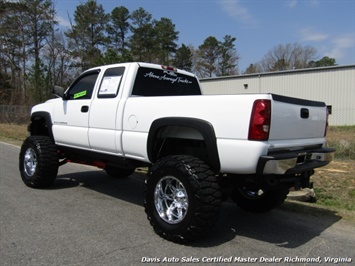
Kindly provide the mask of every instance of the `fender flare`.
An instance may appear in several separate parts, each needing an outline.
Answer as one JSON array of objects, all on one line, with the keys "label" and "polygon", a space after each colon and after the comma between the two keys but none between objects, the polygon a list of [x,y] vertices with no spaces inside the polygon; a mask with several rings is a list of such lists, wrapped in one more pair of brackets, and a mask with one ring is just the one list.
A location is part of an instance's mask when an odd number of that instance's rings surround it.
[{"label": "fender flare", "polygon": [[217,140],[213,126],[210,122],[200,119],[195,118],[173,117],[169,117],[165,118],[161,118],[154,121],[151,125],[147,141],[147,151],[148,157],[151,162],[155,162],[157,159],[154,153],[154,144],[158,134],[161,128],[168,126],[182,126],[192,128],[200,132],[203,137],[206,144],[207,151],[209,158],[209,163],[212,169],[216,171],[220,171],[220,162],[218,153]]},{"label": "fender flare", "polygon": [[31,123],[28,127],[28,130],[31,134],[32,132],[33,123],[36,119],[41,118],[43,118],[45,121],[47,126],[48,132],[49,137],[53,140],[54,140],[54,138],[52,130],[52,125],[53,125],[50,113],[42,111],[40,111],[32,113],[31,118]]}]

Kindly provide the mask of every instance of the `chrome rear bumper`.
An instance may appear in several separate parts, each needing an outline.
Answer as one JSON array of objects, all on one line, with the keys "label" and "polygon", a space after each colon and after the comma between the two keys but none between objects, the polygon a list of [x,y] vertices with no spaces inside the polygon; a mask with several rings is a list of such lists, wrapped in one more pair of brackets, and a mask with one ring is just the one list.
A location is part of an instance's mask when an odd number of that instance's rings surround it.
[{"label": "chrome rear bumper", "polygon": [[257,175],[280,174],[278,175],[300,173],[315,169],[316,168],[324,166],[331,162],[333,160],[335,149],[331,148],[321,148],[319,149],[302,151],[282,153],[275,153],[260,157],[257,167]]}]

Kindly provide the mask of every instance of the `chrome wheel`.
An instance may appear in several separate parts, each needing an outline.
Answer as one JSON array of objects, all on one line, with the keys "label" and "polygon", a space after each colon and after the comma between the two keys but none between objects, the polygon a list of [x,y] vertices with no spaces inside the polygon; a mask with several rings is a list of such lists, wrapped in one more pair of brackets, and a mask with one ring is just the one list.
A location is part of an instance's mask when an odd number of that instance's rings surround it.
[{"label": "chrome wheel", "polygon": [[148,220],[158,235],[168,240],[178,243],[185,243],[193,240],[205,234],[217,220],[219,210],[221,202],[221,194],[219,190],[219,186],[214,172],[210,170],[209,166],[198,158],[188,155],[173,155],[160,158],[148,171],[144,189],[145,193],[144,205]]},{"label": "chrome wheel", "polygon": [[32,148],[28,148],[25,153],[24,156],[24,170],[27,175],[27,176],[32,177],[36,170],[37,166],[37,157],[35,152]]},{"label": "chrome wheel", "polygon": [[166,222],[170,224],[176,224],[182,221],[185,217],[187,213],[188,209],[188,197],[187,192],[183,184],[176,178],[172,176],[165,176],[158,182],[155,188],[154,197],[154,201],[155,207],[160,217]]}]

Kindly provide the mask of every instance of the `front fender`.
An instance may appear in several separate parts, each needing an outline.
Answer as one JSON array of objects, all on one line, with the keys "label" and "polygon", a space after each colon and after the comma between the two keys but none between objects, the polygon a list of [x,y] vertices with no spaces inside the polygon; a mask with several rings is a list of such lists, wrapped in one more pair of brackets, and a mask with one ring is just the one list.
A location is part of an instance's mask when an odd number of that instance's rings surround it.
[{"label": "front fender", "polygon": [[40,111],[32,113],[31,118],[31,123],[28,127],[28,131],[29,131],[31,135],[43,135],[43,128],[39,128],[38,122],[41,120],[44,120],[46,129],[49,137],[53,140],[54,138],[52,130],[52,125],[53,125],[50,113],[43,111]]}]

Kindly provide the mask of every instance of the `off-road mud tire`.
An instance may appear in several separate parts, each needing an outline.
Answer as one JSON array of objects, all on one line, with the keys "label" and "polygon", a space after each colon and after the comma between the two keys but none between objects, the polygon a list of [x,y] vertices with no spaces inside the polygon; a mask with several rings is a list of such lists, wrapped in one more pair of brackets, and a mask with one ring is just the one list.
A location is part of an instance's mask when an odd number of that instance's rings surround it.
[{"label": "off-road mud tire", "polygon": [[[214,225],[217,219],[221,203],[221,195],[215,175],[208,165],[196,157],[184,155],[175,155],[162,158],[152,166],[148,172],[145,184],[145,209],[147,217],[157,234],[166,239],[178,243],[185,243],[200,237],[209,228]],[[173,191],[175,191],[175,196],[180,198],[183,207],[180,212],[177,211],[179,217],[174,216],[169,220],[169,215],[163,216],[158,212],[159,206],[166,210],[168,205],[173,208],[181,203],[172,204],[171,202]],[[164,200],[160,200],[160,205],[157,200],[160,191],[164,196]]]},{"label": "off-road mud tire", "polygon": [[[249,189],[245,186],[241,186],[236,188],[231,197],[236,204],[242,209],[249,212],[258,213],[262,213],[267,212],[281,205],[285,200],[289,191],[287,188],[274,189],[253,191]],[[262,195],[258,195],[258,191],[262,191]]]},{"label": "off-road mud tire", "polygon": [[21,148],[19,158],[19,168],[23,182],[29,187],[34,188],[45,188],[50,186],[54,181],[57,175],[59,164],[59,158],[56,146],[48,136],[31,136],[26,138]]}]

